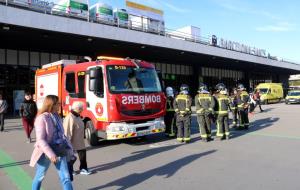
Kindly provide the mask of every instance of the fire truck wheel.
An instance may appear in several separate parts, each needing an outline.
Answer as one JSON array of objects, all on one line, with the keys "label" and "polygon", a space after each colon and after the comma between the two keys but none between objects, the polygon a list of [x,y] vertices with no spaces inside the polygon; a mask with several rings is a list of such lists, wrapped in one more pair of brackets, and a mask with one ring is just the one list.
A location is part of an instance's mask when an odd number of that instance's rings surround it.
[{"label": "fire truck wheel", "polygon": [[98,137],[95,129],[93,125],[92,121],[87,121],[86,126],[85,133],[86,139],[91,146],[95,146],[98,145],[99,138]]}]

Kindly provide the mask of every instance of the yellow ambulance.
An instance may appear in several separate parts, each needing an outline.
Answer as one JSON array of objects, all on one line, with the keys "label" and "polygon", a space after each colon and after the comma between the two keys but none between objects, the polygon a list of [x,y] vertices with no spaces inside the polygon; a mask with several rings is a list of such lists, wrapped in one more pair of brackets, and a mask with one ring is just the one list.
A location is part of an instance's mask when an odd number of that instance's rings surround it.
[{"label": "yellow ambulance", "polygon": [[282,98],[283,100],[283,88],[281,83],[260,83],[256,88],[256,90],[259,90],[261,96],[260,98],[262,103],[264,104],[273,103],[277,103],[281,101]]}]

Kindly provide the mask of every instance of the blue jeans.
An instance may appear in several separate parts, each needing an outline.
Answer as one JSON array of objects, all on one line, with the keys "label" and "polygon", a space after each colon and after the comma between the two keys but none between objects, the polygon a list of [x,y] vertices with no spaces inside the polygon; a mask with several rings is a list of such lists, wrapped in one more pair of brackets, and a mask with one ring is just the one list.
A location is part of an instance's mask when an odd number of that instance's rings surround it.
[{"label": "blue jeans", "polygon": [[[38,161],[36,165],[36,173],[32,183],[32,190],[40,190],[41,185],[47,171],[51,163],[49,159],[43,154]],[[70,177],[67,164],[66,157],[60,157],[60,158],[55,165],[56,168],[58,172],[61,184],[63,188],[63,190],[73,190],[72,184],[70,180]]]}]

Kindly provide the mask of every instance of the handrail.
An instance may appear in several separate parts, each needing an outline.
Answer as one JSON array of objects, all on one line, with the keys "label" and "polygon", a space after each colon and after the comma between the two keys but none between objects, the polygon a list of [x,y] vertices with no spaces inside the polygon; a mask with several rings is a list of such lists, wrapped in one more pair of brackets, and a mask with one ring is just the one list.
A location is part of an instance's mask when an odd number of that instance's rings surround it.
[{"label": "handrail", "polygon": [[[86,15],[82,15],[83,11],[79,13],[71,10],[70,7],[64,6],[43,0],[0,0],[0,4],[4,4],[7,6],[11,6],[17,8],[24,9],[36,12],[41,12],[45,14],[68,17],[68,18],[85,20],[88,22],[93,22],[110,25],[118,27],[125,28],[132,30],[135,30],[143,32],[155,34],[171,38],[176,39],[193,42],[224,49],[224,48],[216,44],[211,43],[212,36],[206,36],[194,35],[183,32],[176,30],[166,28],[163,24],[159,25],[154,29],[153,26],[142,23],[144,21],[140,22],[128,20],[128,24],[119,24],[121,23],[119,19],[115,17],[114,22],[97,20],[90,18],[89,11],[87,11]],[[279,59],[275,56],[267,55],[269,56],[263,57],[268,59],[295,64],[300,64],[300,63],[286,59],[282,59],[284,58]],[[129,15],[132,16],[139,17],[135,15]],[[146,19],[141,17],[140,17],[141,19]],[[229,51],[235,51],[234,49]],[[239,53],[244,53],[243,51]],[[252,56],[257,56],[256,54]]]}]

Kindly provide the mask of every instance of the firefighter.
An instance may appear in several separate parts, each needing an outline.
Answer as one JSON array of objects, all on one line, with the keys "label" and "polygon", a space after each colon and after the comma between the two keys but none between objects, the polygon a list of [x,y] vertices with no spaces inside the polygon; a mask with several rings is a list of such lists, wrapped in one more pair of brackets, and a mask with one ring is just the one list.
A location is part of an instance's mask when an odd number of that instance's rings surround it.
[{"label": "firefighter", "polygon": [[228,140],[230,134],[228,120],[228,110],[230,110],[230,100],[228,96],[227,90],[224,84],[222,83],[220,83],[216,85],[217,94],[216,95],[216,110],[215,110],[217,114],[217,133],[216,135],[217,139],[222,140],[225,138]]},{"label": "firefighter", "polygon": [[236,128],[238,124],[238,115],[237,100],[237,89],[235,88],[234,87],[231,95],[230,98],[231,103],[230,106],[231,104],[231,109],[233,117],[232,126],[234,128]]},{"label": "firefighter", "polygon": [[187,144],[190,140],[190,135],[191,115],[191,111],[192,99],[189,94],[189,89],[187,85],[186,84],[182,84],[180,88],[180,92],[176,97],[174,103],[174,107],[176,114],[177,135],[177,140],[181,142],[186,142]]},{"label": "firefighter", "polygon": [[214,109],[215,103],[214,99],[210,93],[209,92],[206,85],[202,83],[201,82],[198,89],[198,93],[195,97],[195,102],[197,117],[198,124],[199,126],[200,134],[202,141],[207,142],[211,140],[211,119],[214,113]]},{"label": "firefighter", "polygon": [[166,104],[166,114],[164,118],[165,123],[166,127],[166,131],[165,132],[167,136],[171,137],[175,137],[176,133],[176,126],[175,113],[173,103],[174,105],[174,92],[172,87],[167,87],[166,90],[167,101]]},{"label": "firefighter", "polygon": [[246,90],[246,89],[243,84],[238,84],[237,88],[238,92],[237,97],[237,101],[239,117],[240,122],[239,129],[246,129],[246,131],[249,127],[249,120],[248,115],[249,103],[250,99],[249,95]]}]

